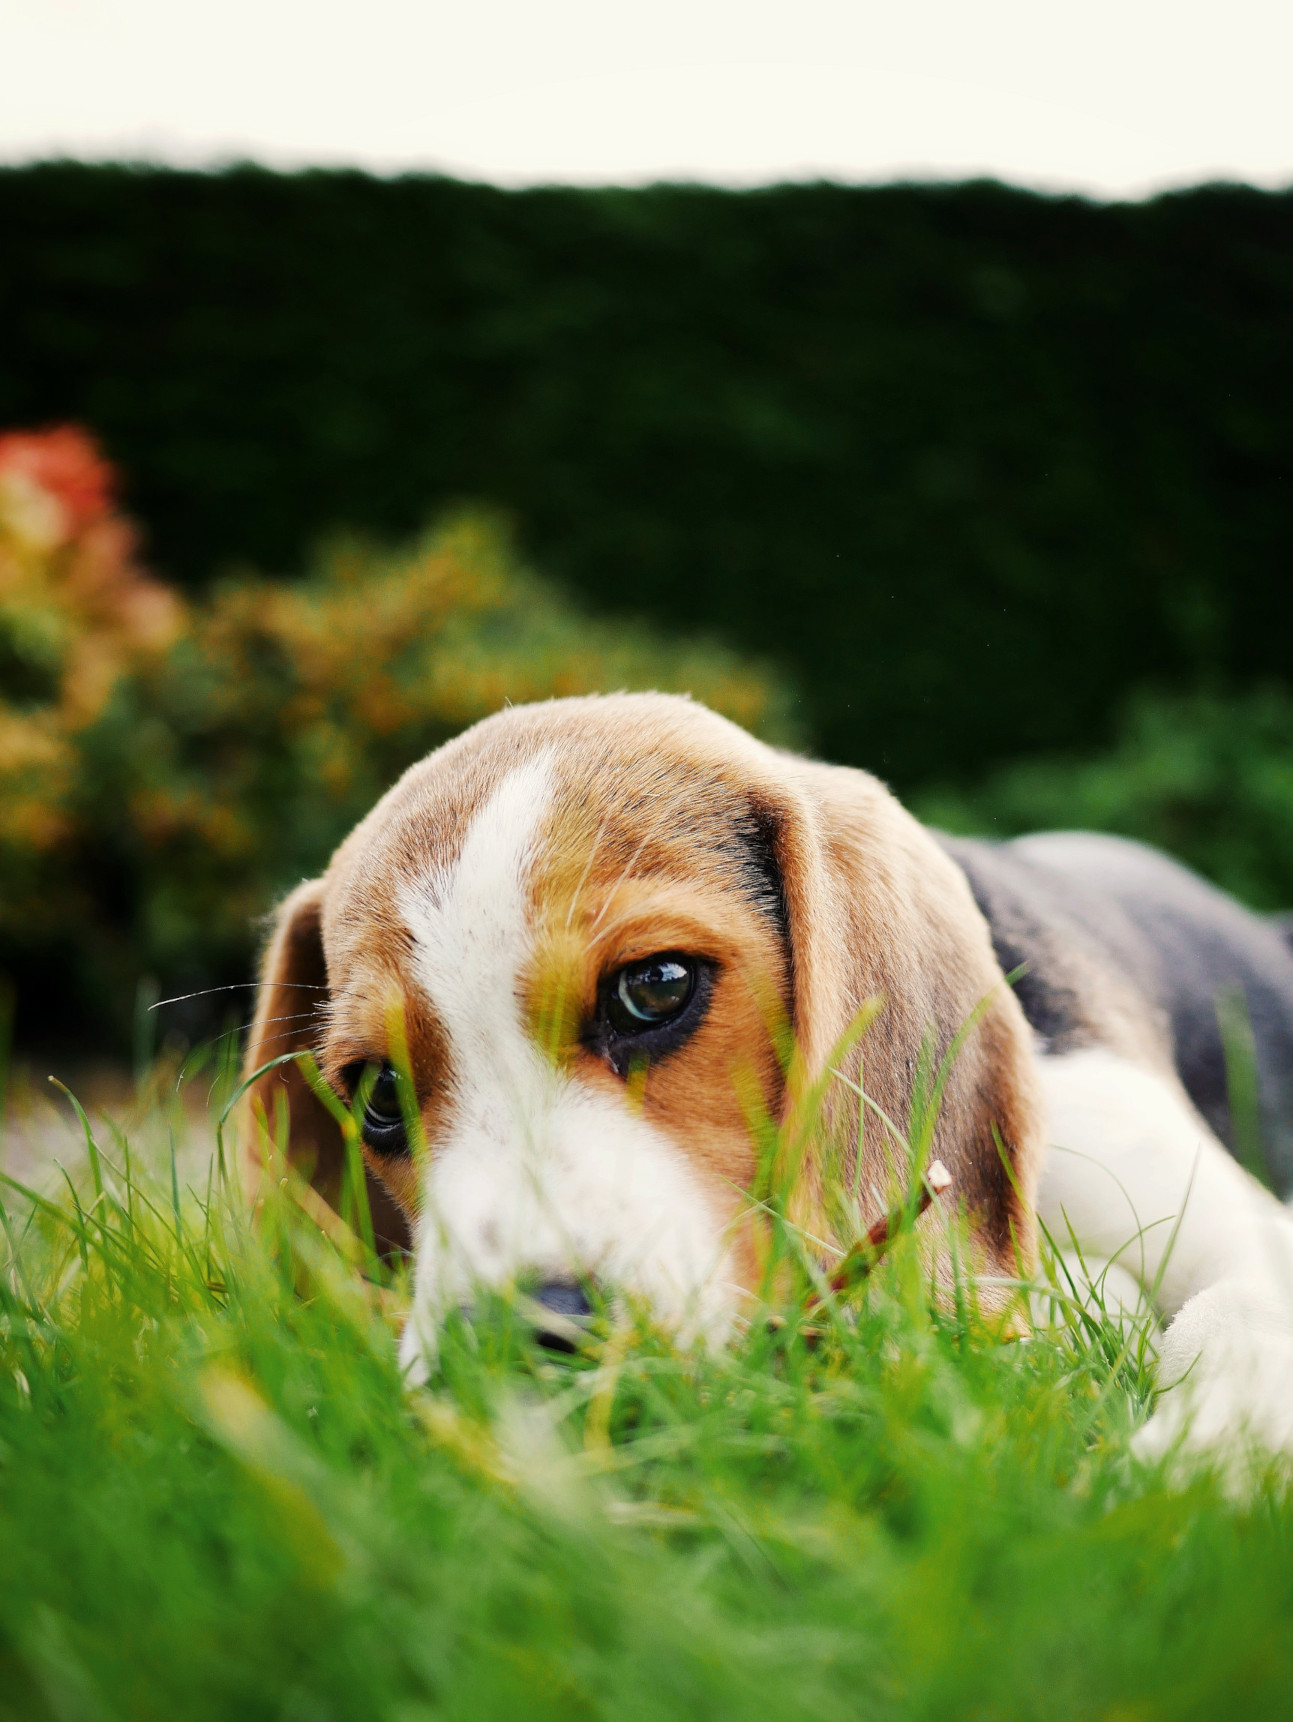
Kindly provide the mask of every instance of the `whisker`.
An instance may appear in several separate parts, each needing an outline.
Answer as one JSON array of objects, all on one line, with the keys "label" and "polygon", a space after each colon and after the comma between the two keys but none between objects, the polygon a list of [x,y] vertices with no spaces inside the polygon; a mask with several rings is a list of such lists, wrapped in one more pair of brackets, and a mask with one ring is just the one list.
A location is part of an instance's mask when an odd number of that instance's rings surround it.
[{"label": "whisker", "polygon": [[[233,1026],[204,1040],[195,1051],[200,1051],[202,1046],[215,1046],[229,1038],[242,1035],[250,1030],[253,1025],[250,1021]],[[291,1023],[305,1021],[317,1021],[317,1013],[312,1012],[286,1016],[282,1016],[266,1019],[266,1023]],[[284,1031],[271,1039],[285,1038],[291,1031]]]},{"label": "whisker", "polygon": [[[194,1048],[180,1065],[175,1077],[175,1092],[179,1094],[190,1073],[189,1068],[195,1057],[208,1048],[217,1046],[227,1039],[244,1034],[251,1028],[252,1023],[243,1023],[232,1027],[204,1041]],[[262,1041],[262,1050],[266,1050],[282,1041],[290,1041],[297,1030],[288,1028]],[[316,1020],[314,1013],[303,1013],[296,1016],[287,1016],[268,1019],[269,1022],[294,1022]],[[208,1097],[214,1092],[219,1079],[218,1075],[213,1081]],[[311,1050],[318,1056],[318,1048],[302,1048],[302,1051]],[[195,1077],[202,1068],[200,1063],[192,1073]]]},{"label": "whisker", "polygon": [[[277,1016],[265,1019],[265,1025],[276,1023],[289,1023],[312,1022],[321,1025],[320,1013],[316,1011]],[[220,1034],[212,1037],[211,1045],[234,1034],[241,1034],[255,1026],[251,1021],[228,1029]]]},{"label": "whisker", "polygon": [[276,986],[286,989],[328,991],[326,984],[314,983],[293,983],[278,981],[251,981],[243,983],[235,983],[202,989],[188,994],[174,996],[156,1001],[147,1008],[151,1011],[173,1003],[184,1002],[234,990],[254,990],[264,987]]},{"label": "whisker", "polygon": [[[233,1026],[203,1040],[190,1049],[178,1068],[175,1078],[175,1092],[179,1093],[190,1074],[190,1066],[208,1049],[218,1046],[227,1039],[247,1033],[254,1025],[251,1020]],[[320,1011],[316,1009],[307,1012],[281,1015],[265,1019],[266,1024],[311,1022],[320,1025]],[[268,1040],[267,1045],[290,1037],[293,1030],[286,1030]],[[199,1062],[194,1074],[203,1067]]]},{"label": "whisker", "polygon": [[569,932],[572,924],[574,913],[587,881],[602,837],[606,827],[606,818],[604,815],[596,831],[583,872],[571,900],[567,916],[565,931]]},{"label": "whisker", "polygon": [[[264,1051],[280,1042],[291,1041],[298,1031],[291,1029],[286,1029],[262,1041],[260,1050]],[[311,1052],[317,1056],[320,1049],[313,1046],[303,1046],[299,1049],[303,1052]]]},{"label": "whisker", "polygon": [[595,932],[608,907],[616,891],[629,879],[649,840],[649,835],[644,837],[603,902],[589,929],[590,935]]},{"label": "whisker", "polygon": [[[277,1035],[270,1037],[262,1043],[261,1052],[268,1052],[280,1042],[285,1041],[291,1042],[294,1031],[286,1030]],[[321,1062],[322,1049],[316,1046],[301,1046],[298,1050],[303,1054],[311,1054],[317,1063]],[[212,1082],[208,1092],[208,1104],[216,1089],[218,1078]],[[231,1033],[238,1031],[227,1031]]]}]

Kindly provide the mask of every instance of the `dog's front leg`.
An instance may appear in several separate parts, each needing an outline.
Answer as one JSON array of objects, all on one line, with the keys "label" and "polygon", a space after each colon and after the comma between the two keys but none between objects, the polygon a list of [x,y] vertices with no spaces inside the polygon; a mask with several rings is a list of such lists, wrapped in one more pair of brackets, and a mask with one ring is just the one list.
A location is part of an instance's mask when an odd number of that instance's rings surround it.
[{"label": "dog's front leg", "polygon": [[1199,1450],[1238,1450],[1245,1440],[1293,1454],[1293,1217],[1236,1162],[1202,1122],[1175,1080],[1097,1048],[1038,1060],[1050,1112],[1049,1142],[1038,1201],[1040,1216],[1059,1244],[1074,1236],[1083,1253],[1131,1273],[1169,1325],[1160,1346],[1158,1408],[1136,1441],[1143,1456],[1157,1456],[1177,1444]]}]

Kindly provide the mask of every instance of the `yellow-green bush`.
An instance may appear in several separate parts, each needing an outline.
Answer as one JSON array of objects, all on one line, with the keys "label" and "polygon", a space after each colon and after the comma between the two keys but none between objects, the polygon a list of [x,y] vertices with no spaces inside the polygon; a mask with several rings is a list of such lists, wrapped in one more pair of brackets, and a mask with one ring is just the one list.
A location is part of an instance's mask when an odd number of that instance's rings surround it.
[{"label": "yellow-green bush", "polygon": [[913,800],[915,811],[927,821],[954,831],[1003,839],[1037,829],[1084,828],[1112,832],[1164,848],[1259,910],[1288,910],[1293,904],[1293,698],[1276,683],[1233,692],[1174,695],[1145,691],[1125,707],[1113,747],[1092,754],[1023,760],[1001,769],[975,785],[938,787]]},{"label": "yellow-green bush", "polygon": [[0,440],[0,963],[16,975],[27,1033],[92,1024],[101,1032],[124,1024],[141,974],[177,991],[246,977],[258,920],[281,891],[322,864],[335,843],[408,763],[502,704],[622,687],[683,689],[771,739],[787,738],[789,700],[765,672],[710,646],[671,642],[651,630],[592,620],[516,562],[498,521],[463,515],[397,552],[355,542],[331,546],[305,580],[287,585],[248,574],[224,582],[201,605],[188,605],[136,567],[131,532],[112,508],[110,475],[82,434],[70,430]]}]

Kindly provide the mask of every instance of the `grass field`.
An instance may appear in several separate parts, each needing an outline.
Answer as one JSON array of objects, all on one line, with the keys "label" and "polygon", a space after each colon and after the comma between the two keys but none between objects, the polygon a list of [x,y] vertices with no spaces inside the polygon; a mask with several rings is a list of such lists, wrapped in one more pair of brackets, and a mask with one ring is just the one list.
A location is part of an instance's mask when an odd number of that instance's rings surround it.
[{"label": "grass field", "polygon": [[[1000,1343],[966,1310],[931,1311],[915,1250],[901,1238],[846,1310],[828,1304],[805,1321],[791,1263],[781,1325],[756,1320],[741,1345],[718,1357],[682,1353],[640,1319],[605,1323],[579,1356],[541,1352],[503,1302],[448,1332],[431,1387],[406,1393],[395,1359],[400,1279],[374,1287],[285,1199],[257,1234],[181,1139],[184,1112],[162,1095],[133,1139],[96,1123],[96,1152],[42,1203],[5,1186],[0,1387],[0,1714],[27,1722],[113,1719],[572,1718],[1084,1718],[1289,1717],[1293,1712],[1293,1507],[1273,1474],[1237,1504],[1204,1471],[1174,1485],[1129,1455],[1129,1437],[1150,1406],[1153,1365],[1138,1336],[1055,1302],[1053,1324],[1025,1343]],[[773,1221],[776,1246],[793,1259],[793,1234]]]}]

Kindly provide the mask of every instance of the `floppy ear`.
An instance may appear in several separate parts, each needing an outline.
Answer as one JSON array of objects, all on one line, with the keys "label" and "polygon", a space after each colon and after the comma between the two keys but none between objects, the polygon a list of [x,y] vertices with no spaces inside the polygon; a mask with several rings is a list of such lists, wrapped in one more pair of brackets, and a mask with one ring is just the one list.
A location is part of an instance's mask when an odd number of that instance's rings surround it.
[{"label": "floppy ear", "polygon": [[[329,993],[322,925],[325,881],[315,879],[298,886],[280,906],[262,963],[256,1010],[244,1057],[244,1080],[286,1053],[318,1050],[322,1043]],[[255,1200],[265,1174],[263,1129],[275,1134],[285,1116],[287,1159],[333,1207],[340,1206],[344,1153],[341,1131],[327,1108],[316,1098],[299,1066],[289,1061],[264,1071],[251,1085],[247,1097],[249,1116],[245,1137],[243,1169],[248,1196]],[[366,1173],[369,1203],[378,1247],[390,1252],[412,1247],[407,1221],[384,1188]]]},{"label": "floppy ear", "polygon": [[[755,806],[780,871],[792,960],[793,1019],[797,1045],[811,1074],[821,1071],[856,1013],[871,998],[884,1005],[848,1066],[878,1108],[906,1132],[924,1045],[932,1043],[934,1069],[977,1009],[982,1012],[950,1068],[932,1150],[953,1175],[953,1194],[965,1207],[986,1268],[1012,1276],[1031,1267],[1035,1253],[1034,1196],[1042,1143],[1042,1115],[1028,1027],[992,951],[989,931],[957,866],[879,782],[858,771],[786,760],[786,782]],[[883,1214],[892,1186],[893,1142],[881,1116],[869,1110],[863,1144],[853,1123],[842,1158],[851,1180],[859,1148],[862,1156],[860,1187],[869,1218]],[[1008,1302],[1008,1291],[980,1293],[984,1308]],[[833,1106],[842,1117],[849,1090],[836,1083]]]}]

